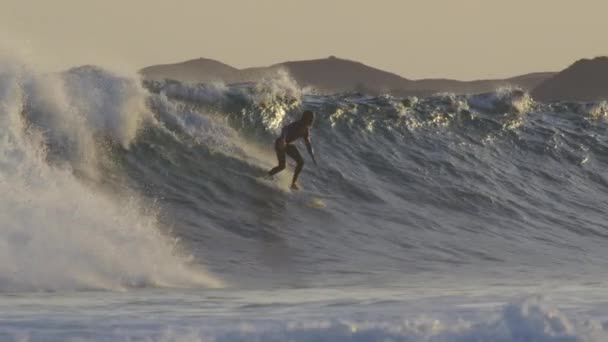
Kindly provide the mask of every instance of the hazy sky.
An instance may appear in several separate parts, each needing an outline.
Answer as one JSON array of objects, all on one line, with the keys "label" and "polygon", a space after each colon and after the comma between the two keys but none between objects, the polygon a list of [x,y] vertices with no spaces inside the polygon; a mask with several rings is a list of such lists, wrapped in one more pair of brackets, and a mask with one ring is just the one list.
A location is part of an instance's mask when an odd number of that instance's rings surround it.
[{"label": "hazy sky", "polygon": [[134,70],[152,64],[175,62],[198,57],[214,58],[238,67],[267,65],[283,61],[326,57],[332,55],[355,60],[411,78],[442,77],[465,79],[508,76],[535,71],[560,70],[580,58],[608,54],[608,0],[305,0],[73,0],[0,0],[0,44],[26,53],[38,65],[44,68],[57,69],[83,64],[96,64]]}]

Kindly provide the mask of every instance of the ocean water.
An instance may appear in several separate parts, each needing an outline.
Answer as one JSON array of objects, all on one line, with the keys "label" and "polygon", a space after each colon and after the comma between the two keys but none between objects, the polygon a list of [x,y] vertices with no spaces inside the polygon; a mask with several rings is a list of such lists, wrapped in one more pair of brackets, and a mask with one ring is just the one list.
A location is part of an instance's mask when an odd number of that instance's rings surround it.
[{"label": "ocean water", "polygon": [[[175,82],[146,82],[89,65],[54,74],[38,73],[18,60],[0,59],[0,282],[0,341],[542,341],[608,341],[607,261],[608,141],[606,134],[608,110],[606,103],[538,103],[522,90],[505,88],[479,95],[438,94],[427,98],[370,97],[359,93],[319,95],[312,89],[302,89],[282,73],[256,84],[222,85],[188,85]],[[276,164],[272,143],[283,125],[297,119],[305,108],[318,113],[311,133],[319,166],[307,162],[301,177],[302,192],[289,191],[293,165],[270,181],[263,176]]]}]

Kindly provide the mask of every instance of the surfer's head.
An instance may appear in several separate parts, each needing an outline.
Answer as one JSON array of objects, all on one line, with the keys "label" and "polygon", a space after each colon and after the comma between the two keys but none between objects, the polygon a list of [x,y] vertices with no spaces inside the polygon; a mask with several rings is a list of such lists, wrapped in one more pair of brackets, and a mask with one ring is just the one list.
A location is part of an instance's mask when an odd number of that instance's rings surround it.
[{"label": "surfer's head", "polygon": [[308,110],[303,112],[301,120],[304,124],[310,127],[313,125],[315,116],[314,117],[314,113],[311,111]]}]

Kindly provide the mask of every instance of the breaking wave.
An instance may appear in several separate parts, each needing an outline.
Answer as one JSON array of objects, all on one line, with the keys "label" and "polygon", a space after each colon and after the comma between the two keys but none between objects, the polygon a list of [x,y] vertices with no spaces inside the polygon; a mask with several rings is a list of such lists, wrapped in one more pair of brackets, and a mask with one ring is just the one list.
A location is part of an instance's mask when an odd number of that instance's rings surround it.
[{"label": "breaking wave", "polygon": [[[218,85],[187,85],[172,81],[143,82],[88,65],[56,74],[41,74],[5,57],[0,75],[0,152],[0,187],[3,192],[0,237],[0,290],[86,288],[114,289],[135,286],[244,286],[251,283],[291,284],[304,277],[308,284],[350,284],[366,279],[399,279],[404,273],[413,276],[441,272],[480,276],[539,276],[575,276],[604,266],[606,225],[603,215],[608,182],[604,174],[608,155],[605,103],[540,104],[522,90],[506,88],[487,94],[469,95],[439,94],[424,98],[402,98],[351,93],[322,96],[299,88],[284,72],[256,84]],[[312,136],[321,167],[306,165],[301,180],[306,191],[296,195],[288,190],[290,172],[285,172],[272,182],[262,178],[276,162],[271,143],[283,125],[298,118],[305,108],[318,113]]]}]

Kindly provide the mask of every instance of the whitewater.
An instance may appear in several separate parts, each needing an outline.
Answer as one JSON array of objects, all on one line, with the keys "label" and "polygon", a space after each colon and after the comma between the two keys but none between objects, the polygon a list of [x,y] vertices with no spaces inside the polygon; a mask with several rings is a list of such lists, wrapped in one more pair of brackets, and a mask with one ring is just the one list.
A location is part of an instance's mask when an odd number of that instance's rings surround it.
[{"label": "whitewater", "polygon": [[[607,264],[608,225],[604,214],[608,199],[607,103],[537,103],[526,91],[507,87],[491,93],[471,95],[438,94],[424,98],[402,98],[351,93],[324,95],[298,85],[283,71],[255,84],[184,84],[174,81],[147,81],[94,66],[82,66],[58,73],[41,73],[16,58],[1,57],[0,64],[0,341],[542,341],[606,341],[608,325]],[[311,132],[319,167],[307,159],[301,178],[302,193],[288,189],[293,165],[270,181],[264,174],[277,163],[272,143],[283,126],[299,118],[303,110],[312,110],[318,115]]]}]

